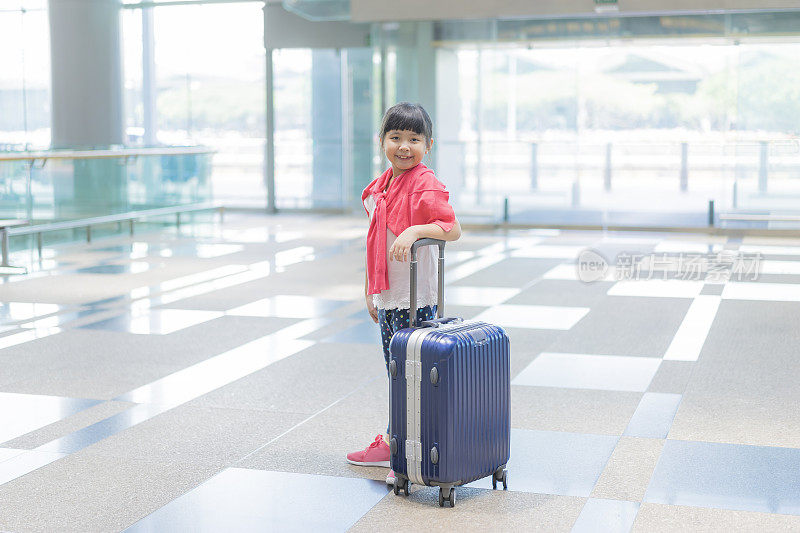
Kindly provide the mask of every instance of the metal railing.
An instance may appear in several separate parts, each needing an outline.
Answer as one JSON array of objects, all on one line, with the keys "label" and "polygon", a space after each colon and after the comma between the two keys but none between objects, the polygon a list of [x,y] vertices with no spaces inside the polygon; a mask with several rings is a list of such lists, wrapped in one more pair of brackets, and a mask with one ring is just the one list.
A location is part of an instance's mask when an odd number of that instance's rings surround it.
[{"label": "metal railing", "polygon": [[736,214],[728,213],[726,214],[720,214],[719,219],[723,221],[752,221],[775,222],[800,222],[800,216],[796,215],[766,214]]},{"label": "metal railing", "polygon": [[9,236],[36,235],[38,256],[41,261],[42,255],[42,234],[48,232],[81,228],[85,228],[87,243],[91,243],[93,226],[116,223],[129,222],[130,235],[134,235],[134,225],[136,220],[161,216],[176,215],[176,227],[180,230],[181,220],[181,213],[216,210],[220,216],[219,223],[223,222],[225,206],[206,201],[206,203],[202,203],[135,211],[123,213],[50,223],[31,225],[24,225],[28,222],[23,220],[0,221],[0,242],[2,246],[2,263],[0,267],[7,269],[17,269],[22,273],[26,272],[24,268],[11,266],[8,261],[9,247]]},{"label": "metal railing", "polygon": [[59,150],[12,152],[0,152],[0,161],[27,161],[31,162],[64,159],[122,159],[126,161],[139,156],[158,156],[204,154],[216,153],[215,151],[206,147],[190,147],[133,148],[126,148],[102,150]]}]

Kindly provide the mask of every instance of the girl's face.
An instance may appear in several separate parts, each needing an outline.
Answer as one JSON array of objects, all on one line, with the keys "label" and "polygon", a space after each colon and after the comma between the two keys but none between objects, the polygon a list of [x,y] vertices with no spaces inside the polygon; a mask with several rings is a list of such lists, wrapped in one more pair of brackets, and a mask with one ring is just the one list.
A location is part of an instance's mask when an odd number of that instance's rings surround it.
[{"label": "girl's face", "polygon": [[392,165],[393,171],[393,177],[419,164],[428,152],[431,146],[427,143],[424,135],[408,130],[391,130],[386,133],[383,140],[382,147],[387,158]]}]

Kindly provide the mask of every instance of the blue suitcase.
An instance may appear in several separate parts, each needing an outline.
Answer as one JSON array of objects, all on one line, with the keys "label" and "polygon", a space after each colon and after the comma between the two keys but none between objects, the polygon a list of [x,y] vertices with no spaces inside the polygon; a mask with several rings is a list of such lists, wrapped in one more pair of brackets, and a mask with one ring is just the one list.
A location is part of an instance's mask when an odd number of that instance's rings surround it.
[{"label": "blue suitcase", "polygon": [[[446,501],[455,506],[455,487],[492,475],[494,489],[500,481],[507,490],[507,471],[505,467],[510,456],[510,347],[508,337],[501,327],[478,321],[444,317],[443,281],[444,263],[444,240],[422,239],[413,244],[411,254],[411,327],[395,332],[390,343],[390,435],[391,465],[396,477],[394,492],[409,494],[411,483],[439,487],[439,503],[442,507]],[[439,245],[437,320],[423,322],[417,328],[416,250],[424,245]]]}]

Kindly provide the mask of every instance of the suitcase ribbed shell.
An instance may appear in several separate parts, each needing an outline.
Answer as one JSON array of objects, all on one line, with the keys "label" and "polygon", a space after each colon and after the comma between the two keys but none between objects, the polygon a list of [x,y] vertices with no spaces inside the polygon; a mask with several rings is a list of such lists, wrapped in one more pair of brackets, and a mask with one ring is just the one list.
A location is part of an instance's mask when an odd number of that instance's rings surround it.
[{"label": "suitcase ribbed shell", "polygon": [[[471,320],[460,324],[427,329],[421,348],[422,374],[420,393],[421,443],[422,456],[421,473],[425,485],[461,485],[490,475],[508,462],[510,451],[510,352],[509,339],[501,327]],[[419,329],[399,330],[392,338],[390,346],[391,358],[395,361],[397,372],[391,379],[390,438],[395,439],[397,447],[391,458],[392,469],[398,474],[408,477],[405,443],[408,438],[406,423],[407,402],[406,367],[407,346],[410,335]],[[438,383],[433,385],[430,376],[434,366],[438,374]],[[435,447],[438,453],[437,462],[433,463],[431,451]]]}]

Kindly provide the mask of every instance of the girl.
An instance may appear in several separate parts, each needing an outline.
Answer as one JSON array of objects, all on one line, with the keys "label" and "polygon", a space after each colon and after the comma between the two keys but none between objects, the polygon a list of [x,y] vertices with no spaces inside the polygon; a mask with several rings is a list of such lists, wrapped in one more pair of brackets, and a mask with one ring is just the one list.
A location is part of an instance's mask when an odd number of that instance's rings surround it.
[{"label": "girl", "polygon": [[[362,195],[363,204],[370,218],[367,245],[365,288],[366,307],[372,320],[380,325],[384,356],[388,371],[390,339],[395,331],[409,327],[410,313],[410,250],[413,243],[420,238],[432,238],[453,241],[461,236],[461,228],[449,203],[449,195],[444,186],[421,161],[432,147],[432,122],[427,112],[420,105],[403,102],[391,107],[384,116],[379,135],[380,145],[391,166],[383,174],[368,185]],[[423,247],[418,252],[418,320],[428,320],[435,317],[437,297],[437,256],[433,253],[436,247]],[[372,443],[364,449],[346,455],[349,463],[362,466],[390,466],[389,435],[378,434]],[[394,484],[394,473],[390,471],[387,480],[387,484]]]}]

